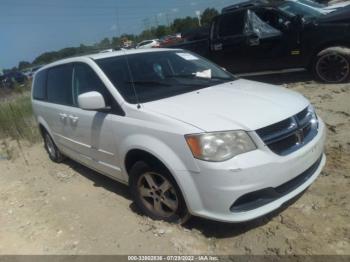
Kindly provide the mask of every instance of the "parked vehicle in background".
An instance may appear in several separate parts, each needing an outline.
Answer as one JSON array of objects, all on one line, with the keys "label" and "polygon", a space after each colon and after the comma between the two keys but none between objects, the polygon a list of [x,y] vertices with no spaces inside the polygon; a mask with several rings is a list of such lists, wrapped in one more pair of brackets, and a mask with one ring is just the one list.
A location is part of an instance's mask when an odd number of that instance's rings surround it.
[{"label": "parked vehicle in background", "polygon": [[6,86],[5,78],[3,74],[0,74],[0,88],[5,88]]},{"label": "parked vehicle in background", "polygon": [[123,39],[122,40],[122,44],[121,48],[130,49],[134,47],[134,42],[132,40],[128,40],[127,38]]},{"label": "parked vehicle in background", "polygon": [[105,53],[112,52],[115,50],[113,49],[107,49],[99,51],[99,53]]},{"label": "parked vehicle in background", "polygon": [[6,78],[9,78],[15,81],[20,84],[23,84],[27,79],[27,78],[22,72],[16,71],[12,71],[7,73],[4,75]]},{"label": "parked vehicle in background", "polygon": [[[339,9],[350,5],[350,1],[345,1],[334,4],[325,4],[310,0],[284,0],[287,2],[295,2],[298,4],[297,8],[302,8],[302,6],[306,6],[306,7],[314,9],[319,12],[326,14],[335,11]],[[269,1],[263,0],[252,0],[250,1],[246,1],[231,5],[226,7],[222,9],[222,13],[226,13],[234,11],[243,8],[247,8],[255,6],[259,6],[265,4],[265,5],[269,4]]]},{"label": "parked vehicle in background", "polygon": [[236,78],[218,66],[192,53],[177,49],[155,49],[141,50],[135,49],[66,59],[46,66],[36,73],[33,84],[32,100],[34,113],[45,142],[45,147],[52,161],[59,162],[67,156],[103,174],[129,185],[135,202],[141,211],[152,218],[181,223],[191,214],[221,221],[234,222],[247,221],[271,212],[302,192],[318,177],[325,162],[324,148],[325,138],[325,126],[307,99],[296,92],[280,87]]},{"label": "parked vehicle in background", "polygon": [[310,0],[286,0],[289,1],[295,1],[299,3],[316,9],[321,12],[326,14],[340,9],[345,7],[350,6],[350,1],[346,1],[334,4],[326,4],[320,3]]},{"label": "parked vehicle in background", "polygon": [[350,6],[350,1],[340,3],[332,5],[328,5],[312,1],[313,0],[286,0],[286,2],[293,2],[297,3],[297,5],[291,8],[300,8],[303,6],[307,6],[305,7],[311,8],[315,10],[324,14],[327,14],[338,10],[347,6]]},{"label": "parked vehicle in background", "polygon": [[141,42],[136,45],[136,48],[142,48],[140,49],[147,48],[156,48],[160,46],[159,41],[159,39],[155,39],[151,40],[145,40]]},{"label": "parked vehicle in background", "polygon": [[0,76],[1,86],[3,88],[13,88],[16,83],[19,84],[24,84],[27,79],[28,79],[26,75],[25,76],[22,72],[16,71],[9,71],[11,72],[6,72],[6,73]]},{"label": "parked vehicle in background", "polygon": [[327,8],[326,6],[325,9],[329,8],[330,9],[337,9],[345,7],[349,7],[350,6],[350,2],[349,0],[347,1],[340,1],[336,3],[332,3],[332,1],[328,6],[327,4]]},{"label": "parked vehicle in background", "polygon": [[30,78],[32,73],[31,69],[27,69],[20,71],[29,79]]},{"label": "parked vehicle in background", "polygon": [[201,27],[184,31],[181,35],[181,40],[192,41],[200,40],[202,39],[209,38],[210,32],[210,27],[208,26],[205,26]]},{"label": "parked vehicle in background", "polygon": [[169,45],[172,45],[178,43],[182,41],[182,35],[178,34],[176,35],[169,35],[164,37],[160,39],[160,47],[165,47]]},{"label": "parked vehicle in background", "polygon": [[266,0],[252,0],[248,1],[245,1],[239,2],[235,4],[228,6],[222,9],[221,14],[227,13],[243,8],[247,8],[255,6],[259,6],[264,4],[268,4],[270,2]]},{"label": "parked vehicle in background", "polygon": [[42,67],[44,65],[40,65],[36,66],[26,69],[23,71],[22,72],[28,79],[32,79],[34,73]]},{"label": "parked vehicle in background", "polygon": [[279,3],[266,5],[256,5],[237,9],[217,16],[212,22],[209,37],[194,41],[185,41],[179,44],[173,45],[171,47],[191,50],[215,62],[233,73],[249,73],[273,70],[292,69],[302,69],[311,71],[316,78],[322,81],[332,83],[339,83],[349,81],[350,75],[350,8],[343,8],[328,14],[324,14],[312,8],[297,2],[285,1]]}]

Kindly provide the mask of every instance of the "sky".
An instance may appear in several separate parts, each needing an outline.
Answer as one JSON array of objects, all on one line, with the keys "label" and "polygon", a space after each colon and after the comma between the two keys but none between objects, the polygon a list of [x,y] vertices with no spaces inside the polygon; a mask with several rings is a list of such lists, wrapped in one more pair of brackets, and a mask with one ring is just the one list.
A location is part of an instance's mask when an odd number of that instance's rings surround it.
[{"label": "sky", "polygon": [[148,26],[153,26],[157,24],[165,24],[177,17],[194,16],[196,11],[202,11],[208,7],[214,7],[220,11],[224,7],[236,1],[234,0],[0,0],[0,24],[1,28],[0,41],[0,69],[9,68],[17,66],[19,61],[31,61],[45,51],[52,51],[71,46],[78,46],[82,43],[88,45],[98,42],[105,37],[111,37],[125,33],[139,33]]}]

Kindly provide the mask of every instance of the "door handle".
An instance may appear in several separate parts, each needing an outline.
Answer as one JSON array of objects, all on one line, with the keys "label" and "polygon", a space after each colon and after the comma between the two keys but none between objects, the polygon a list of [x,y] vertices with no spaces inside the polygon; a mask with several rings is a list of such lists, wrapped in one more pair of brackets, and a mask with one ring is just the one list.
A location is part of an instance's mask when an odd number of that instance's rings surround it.
[{"label": "door handle", "polygon": [[69,115],[69,117],[73,123],[76,123],[79,119],[80,118],[73,115]]},{"label": "door handle", "polygon": [[260,38],[257,36],[253,35],[253,36],[248,37],[247,42],[248,40],[248,45],[251,46],[256,46],[260,45]]},{"label": "door handle", "polygon": [[61,120],[65,120],[67,118],[67,114],[63,113],[59,113],[59,115]]},{"label": "door handle", "polygon": [[219,51],[223,49],[223,44],[221,43],[217,43],[213,45],[213,50],[215,51]]}]

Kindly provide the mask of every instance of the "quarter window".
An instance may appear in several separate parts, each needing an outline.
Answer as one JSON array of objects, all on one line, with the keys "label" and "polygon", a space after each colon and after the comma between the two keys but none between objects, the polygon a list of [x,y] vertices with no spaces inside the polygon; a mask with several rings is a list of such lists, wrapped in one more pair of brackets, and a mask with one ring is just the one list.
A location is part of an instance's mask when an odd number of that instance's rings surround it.
[{"label": "quarter window", "polygon": [[46,72],[45,70],[37,73],[34,80],[33,89],[33,98],[39,100],[44,100],[46,97]]},{"label": "quarter window", "polygon": [[49,102],[65,105],[69,105],[69,106],[73,105],[72,88],[71,89],[72,79],[72,67],[69,63],[68,65],[64,65],[55,67],[48,70],[47,89],[47,97]]}]

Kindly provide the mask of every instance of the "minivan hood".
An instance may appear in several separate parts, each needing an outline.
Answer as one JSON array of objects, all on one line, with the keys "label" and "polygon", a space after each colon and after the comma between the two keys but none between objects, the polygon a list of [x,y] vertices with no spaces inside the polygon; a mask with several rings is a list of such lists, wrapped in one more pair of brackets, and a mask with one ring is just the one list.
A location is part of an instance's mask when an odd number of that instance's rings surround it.
[{"label": "minivan hood", "polygon": [[309,102],[299,93],[281,87],[245,80],[237,80],[232,82],[222,84],[164,99],[143,104],[145,110],[149,110],[181,121],[189,124],[207,132],[212,131],[234,130],[241,129],[248,131],[258,129],[283,120],[299,112],[308,106]]}]

